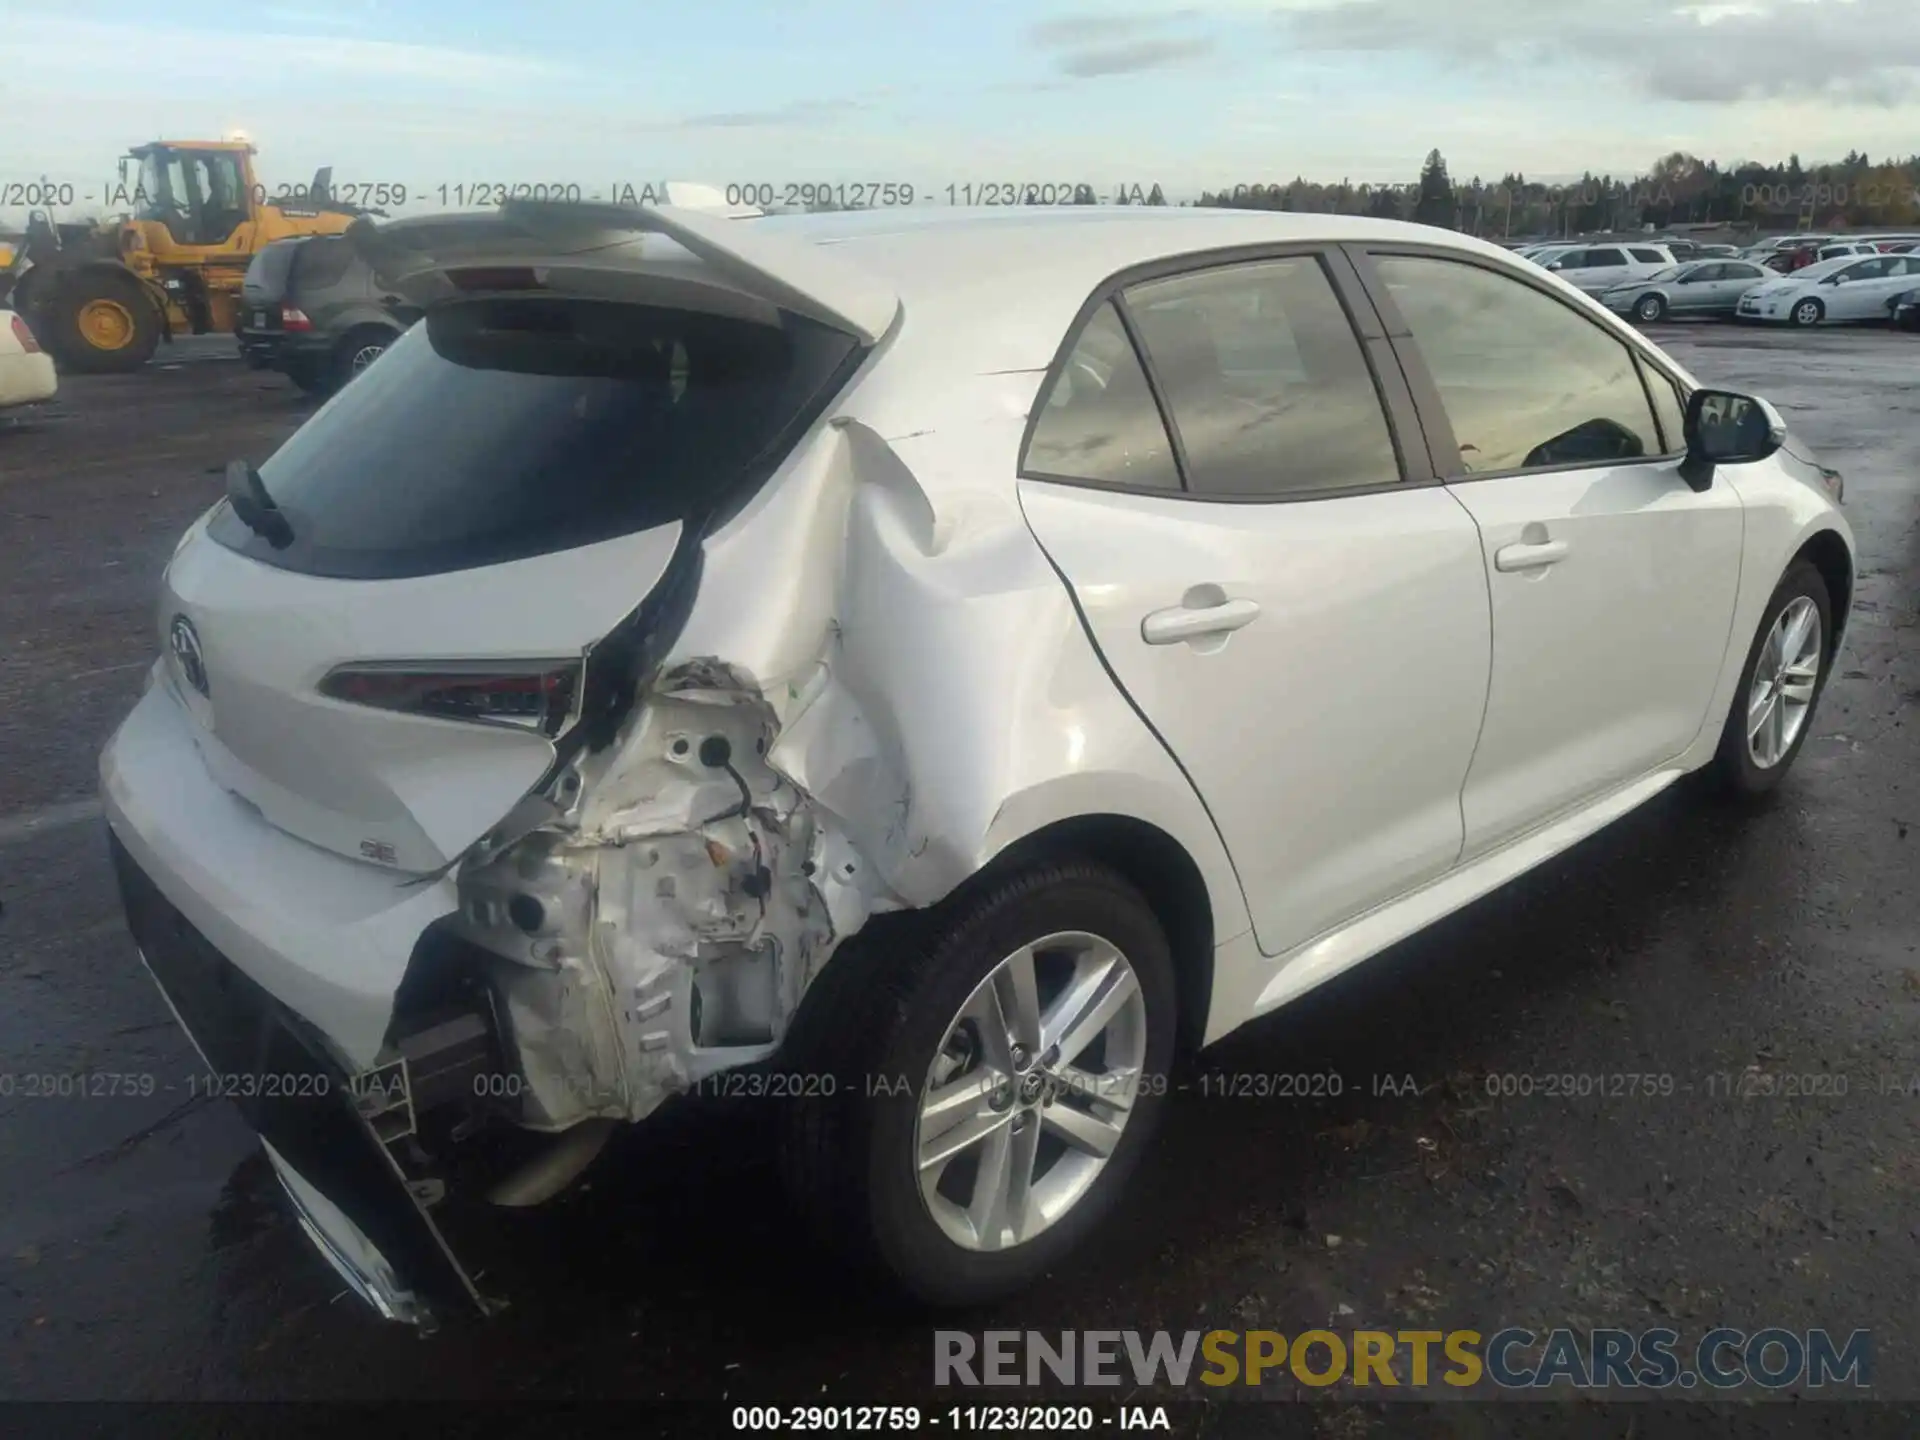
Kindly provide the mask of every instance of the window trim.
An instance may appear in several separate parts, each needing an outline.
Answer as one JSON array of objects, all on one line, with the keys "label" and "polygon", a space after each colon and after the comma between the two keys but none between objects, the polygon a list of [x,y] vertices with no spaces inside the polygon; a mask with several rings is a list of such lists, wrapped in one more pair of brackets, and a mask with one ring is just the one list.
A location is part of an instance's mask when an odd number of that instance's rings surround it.
[{"label": "window trim", "polygon": [[[1107,276],[1083,300],[1042,378],[1022,431],[1014,478],[1088,489],[1213,504],[1283,504],[1392,492],[1444,483],[1433,465],[1418,407],[1406,374],[1349,255],[1338,240],[1257,243],[1184,252],[1126,267]],[[1217,494],[1193,490],[1183,442],[1147,349],[1141,343],[1124,298],[1126,290],[1145,283],[1267,261],[1304,257],[1318,261],[1350,326],[1372,380],[1399,471],[1399,478],[1368,486],[1329,487],[1270,494]],[[1178,489],[1127,484],[1030,469],[1027,457],[1047,399],[1091,319],[1111,300],[1135,351],[1168,437],[1181,484]]]},{"label": "window trim", "polygon": [[[1460,471],[1458,443],[1434,379],[1418,350],[1408,322],[1398,309],[1371,259],[1378,256],[1440,260],[1474,266],[1533,289],[1625,346],[1634,361],[1657,437],[1663,446],[1668,443],[1648,386],[1648,371],[1673,384],[1684,408],[1693,390],[1638,334],[1609,315],[1595,317],[1581,301],[1559,292],[1544,271],[1534,276],[1473,251],[1417,242],[1346,242],[1344,246],[1361,284],[1376,309],[1413,394],[1435,470],[1447,485],[1595,468],[1596,462],[1588,461],[1480,472]],[[1614,466],[1673,464],[1685,456],[1684,439],[1680,450],[1602,463]]]}]

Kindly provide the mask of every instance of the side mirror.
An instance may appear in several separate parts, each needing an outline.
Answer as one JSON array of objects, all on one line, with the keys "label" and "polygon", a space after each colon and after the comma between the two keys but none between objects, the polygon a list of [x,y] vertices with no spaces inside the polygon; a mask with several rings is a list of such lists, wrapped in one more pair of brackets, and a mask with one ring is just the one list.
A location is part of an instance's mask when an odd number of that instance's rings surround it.
[{"label": "side mirror", "polygon": [[1788,431],[1784,420],[1772,406],[1760,398],[1728,391],[1700,389],[1690,395],[1685,414],[1684,429],[1687,452],[1680,471],[1691,487],[1700,493],[1711,487],[1715,465],[1751,463],[1768,458],[1781,448]]}]

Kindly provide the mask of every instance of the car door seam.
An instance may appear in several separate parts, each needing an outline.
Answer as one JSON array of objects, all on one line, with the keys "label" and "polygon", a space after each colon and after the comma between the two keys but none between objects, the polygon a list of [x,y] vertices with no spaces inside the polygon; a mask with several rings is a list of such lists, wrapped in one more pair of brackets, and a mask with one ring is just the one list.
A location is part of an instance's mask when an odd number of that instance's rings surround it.
[{"label": "car door seam", "polygon": [[1468,830],[1464,801],[1466,787],[1474,769],[1491,710],[1491,696],[1495,670],[1497,638],[1494,631],[1493,571],[1485,534],[1477,518],[1451,486],[1443,481],[1441,487],[1466,516],[1474,528],[1487,611],[1486,649],[1487,657],[1486,683],[1483,690],[1482,711],[1473,745],[1456,791],[1456,806],[1460,820],[1460,846],[1449,869],[1457,868],[1465,854]]},{"label": "car door seam", "polygon": [[1021,486],[1016,482],[1015,493],[1023,521],[1041,554],[1062,585],[1081,627],[1081,632],[1093,654],[1115,690],[1161,747],[1185,780],[1217,837],[1251,920],[1253,909],[1237,859],[1205,795],[1182,759],[1122,681],[1107,656],[1074,585],[1051,553],[1026,511]]}]

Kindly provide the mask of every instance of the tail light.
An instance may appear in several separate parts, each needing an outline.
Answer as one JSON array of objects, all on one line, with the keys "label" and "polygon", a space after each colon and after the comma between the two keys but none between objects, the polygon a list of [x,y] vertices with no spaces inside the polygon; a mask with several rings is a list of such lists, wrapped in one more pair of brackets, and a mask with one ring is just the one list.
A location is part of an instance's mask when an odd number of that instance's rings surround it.
[{"label": "tail light", "polygon": [[11,332],[27,354],[36,354],[41,352],[41,348],[26,321],[17,314],[11,316]]},{"label": "tail light", "polygon": [[283,329],[290,331],[307,331],[312,329],[312,323],[302,310],[292,306],[282,305],[281,320]]},{"label": "tail light", "polygon": [[343,666],[329,673],[319,685],[320,693],[332,699],[427,718],[488,724],[506,724],[556,738],[577,715],[582,691],[581,661],[532,661],[523,666],[504,666],[496,662],[419,662],[377,663]]}]

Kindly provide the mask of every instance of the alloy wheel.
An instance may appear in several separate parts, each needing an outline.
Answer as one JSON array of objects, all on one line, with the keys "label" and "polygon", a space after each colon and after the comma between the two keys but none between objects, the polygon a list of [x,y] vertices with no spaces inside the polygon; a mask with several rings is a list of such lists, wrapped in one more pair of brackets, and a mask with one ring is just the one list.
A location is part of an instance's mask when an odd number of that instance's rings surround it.
[{"label": "alloy wheel", "polygon": [[954,1244],[971,1251],[1000,1251],[1029,1241],[1064,1217],[1088,1192],[1112,1156],[1131,1115],[1146,1060],[1148,1029],[1145,996],[1129,960],[1114,944],[1096,935],[1076,931],[1051,934],[1008,955],[981,981],[951,1021],[920,1093],[914,1148],[921,1196],[937,1225]]},{"label": "alloy wheel", "polygon": [[1818,609],[1811,598],[1801,594],[1784,607],[1770,630],[1755,665],[1747,703],[1746,724],[1749,753],[1755,767],[1771,770],[1791,750],[1808,718],[1818,684],[1822,651],[1821,621]]},{"label": "alloy wheel", "polygon": [[369,366],[383,353],[386,346],[382,344],[361,345],[352,355],[349,364],[349,375],[357,376]]}]

